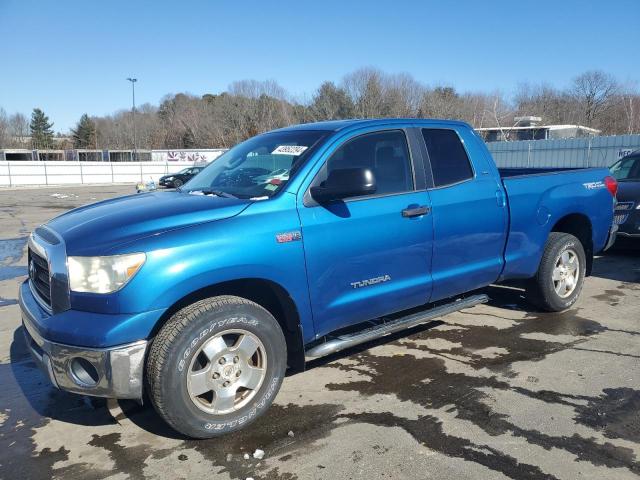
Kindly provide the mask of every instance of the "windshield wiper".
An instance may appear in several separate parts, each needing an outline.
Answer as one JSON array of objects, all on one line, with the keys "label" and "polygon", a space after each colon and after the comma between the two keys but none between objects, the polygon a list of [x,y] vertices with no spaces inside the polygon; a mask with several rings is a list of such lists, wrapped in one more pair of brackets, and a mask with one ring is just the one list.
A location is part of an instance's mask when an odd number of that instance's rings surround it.
[{"label": "windshield wiper", "polygon": [[205,195],[214,195],[219,197],[230,198],[237,198],[237,197],[229,193],[223,191],[217,190],[208,189],[204,189],[202,190],[198,190],[201,192]]}]

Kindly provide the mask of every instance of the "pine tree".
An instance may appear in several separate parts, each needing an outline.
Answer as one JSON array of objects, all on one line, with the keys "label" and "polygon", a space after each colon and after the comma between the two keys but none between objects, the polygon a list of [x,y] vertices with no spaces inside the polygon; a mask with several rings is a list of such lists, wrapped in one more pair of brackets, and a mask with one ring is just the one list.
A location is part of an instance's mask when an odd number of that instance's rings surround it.
[{"label": "pine tree", "polygon": [[75,129],[72,130],[72,135],[74,148],[81,149],[91,149],[95,148],[96,142],[96,127],[93,121],[92,121],[85,112],[81,117]]},{"label": "pine tree", "polygon": [[49,149],[53,147],[53,132],[52,128],[53,124],[41,109],[35,107],[31,117],[30,128],[32,147],[38,149]]}]

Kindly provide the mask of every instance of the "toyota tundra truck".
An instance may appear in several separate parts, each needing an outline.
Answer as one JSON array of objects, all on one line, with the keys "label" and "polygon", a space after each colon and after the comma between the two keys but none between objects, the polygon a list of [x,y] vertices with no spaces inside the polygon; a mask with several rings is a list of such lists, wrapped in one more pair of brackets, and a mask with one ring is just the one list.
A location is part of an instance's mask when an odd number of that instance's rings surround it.
[{"label": "toyota tundra truck", "polygon": [[333,121],[293,126],[259,135],[233,147],[177,191],[144,193],[107,200],[69,211],[36,228],[28,242],[28,279],[21,285],[19,298],[26,341],[34,357],[55,387],[80,394],[125,399],[149,399],[161,417],[177,431],[194,438],[214,437],[244,428],[269,409],[287,372],[302,371],[306,362],[489,300],[483,288],[496,283],[521,282],[534,308],[558,312],[569,309],[577,300],[596,253],[608,248],[615,236],[613,217],[617,184],[606,169],[542,170],[499,170],[482,140],[469,125],[458,121],[385,119]]}]

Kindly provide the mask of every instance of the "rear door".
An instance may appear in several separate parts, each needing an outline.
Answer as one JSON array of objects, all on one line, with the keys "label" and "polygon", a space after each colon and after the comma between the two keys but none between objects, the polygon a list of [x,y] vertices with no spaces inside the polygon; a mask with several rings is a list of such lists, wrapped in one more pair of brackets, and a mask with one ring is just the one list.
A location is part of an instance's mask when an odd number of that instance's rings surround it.
[{"label": "rear door", "polygon": [[317,334],[321,335],[343,327],[426,303],[431,292],[431,254],[433,229],[431,220],[429,195],[424,188],[424,170],[420,162],[416,171],[405,129],[396,129],[368,132],[350,138],[337,145],[325,155],[324,165],[310,185],[324,181],[331,169],[361,167],[372,169],[378,185],[376,194],[323,205],[313,202],[307,191],[304,202],[299,202],[299,214],[301,222],[313,316]]},{"label": "rear door", "polygon": [[495,166],[488,165],[483,151],[478,144],[478,140],[469,129],[463,128],[421,128],[428,159],[426,164],[433,182],[429,192],[432,204],[434,236],[432,269],[433,289],[431,300],[435,301],[485,286],[497,280],[502,269],[507,225],[507,210],[503,188],[495,174]]}]

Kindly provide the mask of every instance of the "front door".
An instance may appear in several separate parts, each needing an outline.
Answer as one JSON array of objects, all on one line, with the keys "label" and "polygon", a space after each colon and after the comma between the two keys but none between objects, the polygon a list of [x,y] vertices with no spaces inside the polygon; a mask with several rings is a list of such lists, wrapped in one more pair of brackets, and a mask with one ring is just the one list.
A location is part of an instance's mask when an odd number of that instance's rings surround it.
[{"label": "front door", "polygon": [[431,290],[431,256],[433,232],[429,196],[425,190],[416,191],[412,163],[405,132],[401,130],[384,130],[357,136],[346,141],[336,148],[314,180],[314,184],[321,182],[332,169],[362,167],[371,169],[376,178],[377,188],[375,195],[350,199],[325,205],[299,203],[299,207],[313,316],[317,334],[323,335],[337,329],[426,303],[429,299]]}]

